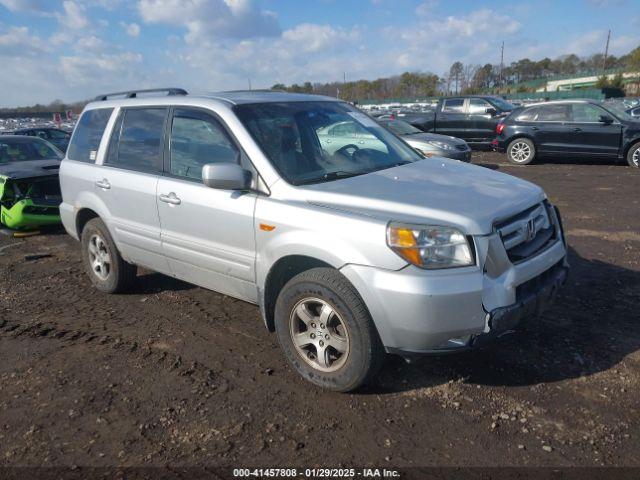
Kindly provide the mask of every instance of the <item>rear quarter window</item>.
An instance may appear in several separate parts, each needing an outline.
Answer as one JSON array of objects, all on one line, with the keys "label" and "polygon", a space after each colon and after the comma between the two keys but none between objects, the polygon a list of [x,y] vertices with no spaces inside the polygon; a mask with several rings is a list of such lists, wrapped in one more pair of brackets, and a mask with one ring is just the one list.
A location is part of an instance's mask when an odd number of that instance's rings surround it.
[{"label": "rear quarter window", "polygon": [[92,163],[95,162],[99,145],[108,121],[113,111],[113,108],[99,108],[85,111],[77,124],[75,131],[68,148],[67,157],[72,160]]}]

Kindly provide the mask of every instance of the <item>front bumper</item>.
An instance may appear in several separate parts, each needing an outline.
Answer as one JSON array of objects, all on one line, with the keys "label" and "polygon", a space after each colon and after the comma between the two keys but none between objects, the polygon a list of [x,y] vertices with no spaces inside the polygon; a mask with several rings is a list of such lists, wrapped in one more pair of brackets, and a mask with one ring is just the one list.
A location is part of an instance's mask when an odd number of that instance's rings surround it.
[{"label": "front bumper", "polygon": [[[558,288],[566,279],[568,266],[564,241],[560,239],[542,253],[520,264],[510,265],[492,278],[478,266],[427,272],[411,265],[397,272],[357,265],[347,265],[340,270],[358,290],[368,308],[386,351],[407,356],[462,351],[482,344],[512,329],[550,304]],[[502,240],[495,235],[476,239],[481,265],[485,264],[487,252]]]},{"label": "front bumper", "polygon": [[61,221],[57,204],[46,200],[30,199],[25,199],[17,202],[9,208],[2,206],[0,209],[0,223],[11,229],[32,229],[44,226],[59,224]]}]

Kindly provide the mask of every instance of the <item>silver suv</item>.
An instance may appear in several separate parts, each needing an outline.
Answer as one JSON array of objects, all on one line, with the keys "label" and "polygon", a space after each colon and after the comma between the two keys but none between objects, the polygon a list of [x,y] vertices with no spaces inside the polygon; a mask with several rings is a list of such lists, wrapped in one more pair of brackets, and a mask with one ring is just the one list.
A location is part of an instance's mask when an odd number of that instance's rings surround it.
[{"label": "silver suv", "polygon": [[[304,378],[319,386],[340,391],[353,390],[373,377],[387,352],[405,356],[466,350],[509,331],[547,305],[567,276],[566,248],[559,215],[538,186],[488,169],[442,158],[426,158],[350,104],[321,96],[252,91],[193,96],[178,88],[164,91],[122,93],[102,96],[86,106],[75,130],[60,171],[63,200],[59,210],[67,232],[80,241],[87,274],[97,289],[109,293],[125,291],[135,279],[138,265],[259,305],[267,329],[275,332],[289,362]],[[317,135],[329,125],[347,123],[369,132],[366,143],[342,143],[338,149],[327,149]]]}]

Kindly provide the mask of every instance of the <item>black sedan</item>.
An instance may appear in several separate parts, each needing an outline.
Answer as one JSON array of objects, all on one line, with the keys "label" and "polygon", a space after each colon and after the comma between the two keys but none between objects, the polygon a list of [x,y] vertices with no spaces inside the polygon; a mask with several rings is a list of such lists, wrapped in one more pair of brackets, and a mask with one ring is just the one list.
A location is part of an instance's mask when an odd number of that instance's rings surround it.
[{"label": "black sedan", "polygon": [[30,128],[22,129],[12,132],[13,135],[25,135],[40,138],[47,141],[65,153],[70,140],[71,133],[61,129],[46,127],[34,127]]},{"label": "black sedan", "polygon": [[496,137],[492,143],[498,151],[506,152],[509,160],[513,163],[523,165],[531,163],[539,156],[545,155],[562,156],[582,156],[624,159],[633,167],[640,168],[640,122],[629,115],[622,106],[612,103],[605,103],[593,100],[568,100],[535,104],[515,110],[496,127]]}]

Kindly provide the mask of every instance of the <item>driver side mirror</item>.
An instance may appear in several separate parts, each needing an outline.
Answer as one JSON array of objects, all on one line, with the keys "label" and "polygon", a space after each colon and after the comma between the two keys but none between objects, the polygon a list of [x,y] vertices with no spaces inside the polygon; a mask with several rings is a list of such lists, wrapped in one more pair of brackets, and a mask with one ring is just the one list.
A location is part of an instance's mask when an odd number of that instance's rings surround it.
[{"label": "driver side mirror", "polygon": [[601,115],[599,118],[599,122],[603,123],[606,125],[612,124],[614,121],[614,120],[611,116],[607,115]]},{"label": "driver side mirror", "polygon": [[494,107],[488,107],[486,108],[485,109],[485,113],[490,115],[492,116],[496,116],[498,112],[497,111]]},{"label": "driver side mirror", "polygon": [[210,188],[226,190],[249,190],[251,182],[251,172],[244,169],[238,164],[234,163],[211,163],[203,166],[202,171],[203,184]]}]

